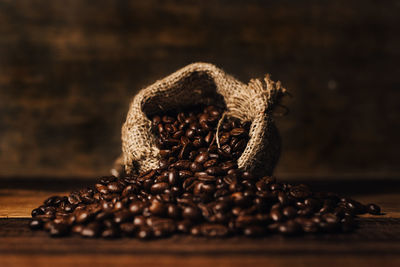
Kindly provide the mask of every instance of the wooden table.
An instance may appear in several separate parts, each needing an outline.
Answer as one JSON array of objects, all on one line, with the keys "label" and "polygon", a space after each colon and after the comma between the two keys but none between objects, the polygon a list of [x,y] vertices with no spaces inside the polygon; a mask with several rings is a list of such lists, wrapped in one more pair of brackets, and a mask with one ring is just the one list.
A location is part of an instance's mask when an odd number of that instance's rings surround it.
[{"label": "wooden table", "polygon": [[114,264],[120,266],[147,266],[151,265],[164,266],[250,266],[254,265],[271,266],[350,266],[400,266],[400,195],[398,191],[400,183],[398,179],[358,180],[360,179],[330,180],[319,179],[312,181],[304,181],[315,189],[343,192],[364,203],[374,202],[380,205],[385,214],[381,216],[364,216],[360,218],[360,228],[355,232],[348,234],[311,235],[288,238],[274,235],[258,239],[253,239],[242,237],[234,237],[223,239],[210,239],[177,235],[167,239],[144,241],[126,238],[113,240],[84,239],[76,237],[58,238],[51,238],[42,232],[32,232],[27,226],[31,209],[39,205],[48,196],[55,194],[63,194],[76,188],[91,184],[93,181],[72,179],[58,180],[42,179],[38,178],[36,181],[20,179],[0,179],[0,266],[81,266],[85,265],[100,266]]}]

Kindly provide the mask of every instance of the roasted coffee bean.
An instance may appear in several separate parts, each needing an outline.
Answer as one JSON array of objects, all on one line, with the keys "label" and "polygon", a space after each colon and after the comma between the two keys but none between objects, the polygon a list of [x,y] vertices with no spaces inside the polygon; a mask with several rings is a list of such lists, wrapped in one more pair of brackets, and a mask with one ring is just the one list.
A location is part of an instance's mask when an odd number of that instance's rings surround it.
[{"label": "roasted coffee bean", "polygon": [[203,163],[203,167],[206,168],[208,168],[214,166],[218,163],[218,160],[214,159],[210,159]]},{"label": "roasted coffee bean", "polygon": [[175,232],[176,230],[176,225],[174,221],[170,219],[157,219],[153,221],[151,225],[153,233],[154,236],[157,237],[167,236]]},{"label": "roasted coffee bean", "polygon": [[[238,168],[237,163],[236,163],[232,161],[225,161],[227,162],[223,162],[220,166],[220,167],[224,172],[228,172],[229,170],[236,169]],[[247,179],[245,176],[242,178]]]},{"label": "roasted coffee bean", "polygon": [[87,237],[89,238],[98,236],[100,233],[101,228],[100,224],[96,222],[93,222],[84,227],[83,228],[80,232],[80,233],[83,237]]},{"label": "roasted coffee bean", "polygon": [[303,219],[299,222],[301,226],[303,231],[307,233],[314,233],[318,232],[319,229],[318,224],[322,223],[320,222],[322,221],[316,222],[316,220],[309,219],[305,218],[301,218]]},{"label": "roasted coffee bean", "polygon": [[[72,193],[68,196],[68,200],[70,204],[75,205],[80,203],[81,201],[79,194],[80,193],[74,192]],[[102,187],[106,188],[105,186],[100,184]],[[96,187],[97,189],[97,184]]]},{"label": "roasted coffee bean", "polygon": [[239,137],[245,135],[246,135],[247,131],[245,129],[241,128],[235,128],[230,131],[230,135],[237,137]]},{"label": "roasted coffee bean", "polygon": [[141,226],[136,235],[138,238],[143,239],[147,239],[152,237],[153,233],[150,227],[146,226]]},{"label": "roasted coffee bean", "polygon": [[282,221],[283,217],[282,213],[278,210],[280,209],[272,209],[270,212],[270,216],[272,220],[277,222]]},{"label": "roasted coffee bean", "polygon": [[190,220],[185,220],[181,221],[178,221],[176,225],[177,230],[180,232],[185,233],[189,233],[191,228],[192,224]]},{"label": "roasted coffee bean", "polygon": [[176,170],[172,169],[168,172],[168,182],[170,185],[174,185],[178,183],[178,174]]},{"label": "roasted coffee bean", "polygon": [[219,138],[219,142],[221,146],[222,145],[227,144],[230,140],[230,136],[231,136],[229,132],[223,132]]},{"label": "roasted coffee bean", "polygon": [[137,226],[132,223],[128,222],[125,222],[120,224],[120,229],[122,233],[128,236],[133,236],[136,232],[138,228]]},{"label": "roasted coffee bean", "polygon": [[[99,213],[98,213],[95,218],[95,220],[100,221],[107,219],[109,219],[113,217],[115,215],[110,211],[103,211]],[[74,216],[70,216],[70,220],[75,220],[73,221],[77,220],[72,218],[77,218]],[[73,223],[72,221],[71,225]]]},{"label": "roasted coffee bean", "polygon": [[90,220],[94,217],[94,214],[89,213],[87,210],[79,210],[81,211],[77,211],[75,217],[76,215],[76,222],[80,224],[83,223],[85,223]]},{"label": "roasted coffee bean", "polygon": [[294,221],[287,221],[286,223],[280,224],[279,228],[278,229],[280,233],[287,235],[291,235],[296,234],[300,232],[300,226]]},{"label": "roasted coffee bean", "polygon": [[186,179],[185,180],[182,185],[183,189],[185,190],[189,190],[189,188],[193,187],[193,183],[197,180],[196,179],[195,177],[190,177]]},{"label": "roasted coffee bean", "polygon": [[49,227],[49,229],[48,230],[50,235],[55,237],[59,237],[67,235],[69,232],[69,228],[66,224],[62,224],[52,223]]},{"label": "roasted coffee bean", "polygon": [[181,209],[177,206],[173,204],[169,204],[167,208],[167,213],[170,218],[177,219],[181,217]]},{"label": "roasted coffee bean", "polygon": [[369,204],[368,203],[367,208],[368,213],[375,215],[379,215],[381,212],[381,210],[379,206],[375,204]]},{"label": "roasted coffee bean", "polygon": [[168,149],[162,149],[164,150],[160,150],[160,152],[159,152],[162,157],[167,158],[171,155],[172,151]]},{"label": "roasted coffee bean", "polygon": [[119,211],[114,214],[114,222],[118,224],[125,222],[131,219],[132,218],[132,214],[126,210],[122,210],[124,211]]},{"label": "roasted coffee bean", "polygon": [[165,159],[161,159],[159,163],[159,169],[160,169],[162,170],[167,168],[168,166],[168,161]]},{"label": "roasted coffee bean", "polygon": [[194,138],[196,131],[192,129],[187,129],[185,134],[187,138],[192,139]]},{"label": "roasted coffee bean", "polygon": [[31,213],[31,216],[34,217],[38,216],[39,215],[43,215],[44,213],[44,211],[38,208],[34,209],[33,209]]},{"label": "roasted coffee bean", "polygon": [[149,210],[151,214],[158,216],[164,216],[166,213],[167,209],[166,205],[156,200],[154,200],[149,207]]},{"label": "roasted coffee bean", "polygon": [[84,226],[80,224],[78,224],[74,225],[71,229],[71,233],[78,234],[80,234],[84,227]]},{"label": "roasted coffee bean", "polygon": [[197,207],[187,206],[188,207],[184,207],[182,213],[183,218],[194,221],[198,220],[201,216],[201,212],[200,211]]},{"label": "roasted coffee bean", "polygon": [[196,225],[192,227],[191,227],[190,231],[191,235],[196,236],[200,236],[201,234],[201,227],[200,225]]},{"label": "roasted coffee bean", "polygon": [[193,172],[199,172],[203,170],[203,166],[202,164],[195,161],[196,162],[192,162],[190,166],[190,170]]},{"label": "roasted coffee bean", "polygon": [[52,196],[50,197],[44,201],[44,205],[51,206],[58,206],[61,202],[61,197],[57,196]]},{"label": "roasted coffee bean", "polygon": [[100,178],[99,182],[105,185],[106,185],[117,180],[117,177],[113,176],[104,176]]},{"label": "roasted coffee bean", "polygon": [[119,192],[121,191],[119,186],[117,182],[112,182],[107,185],[107,190],[108,188],[109,192],[114,193]]},{"label": "roasted coffee bean", "polygon": [[156,173],[156,170],[151,170],[149,171],[144,173],[140,175],[139,175],[137,179],[140,181],[148,180],[153,178]]},{"label": "roasted coffee bean", "polygon": [[221,224],[215,224],[205,223],[201,225],[200,226],[200,231],[202,235],[212,237],[223,237],[228,235],[229,231],[229,229],[225,226]]},{"label": "roasted coffee bean", "polygon": [[239,141],[235,144],[234,145],[233,147],[232,145],[232,150],[233,152],[237,152],[241,151],[246,147],[247,141],[243,139]]},{"label": "roasted coffee bean", "polygon": [[205,170],[205,172],[209,175],[214,176],[218,176],[223,174],[224,172],[220,167],[214,166],[212,167],[210,167]]},{"label": "roasted coffee bean", "polygon": [[169,188],[169,187],[168,183],[162,182],[161,183],[157,183],[152,185],[151,188],[151,193],[154,194],[159,194],[161,193],[168,188]]},{"label": "roasted coffee bean", "polygon": [[175,168],[176,167],[179,170],[189,170],[191,163],[189,160],[178,160],[177,162],[173,164]]},{"label": "roasted coffee bean", "polygon": [[282,212],[284,216],[290,219],[295,217],[297,213],[297,211],[294,207],[290,206],[283,208]]},{"label": "roasted coffee bean", "polygon": [[208,160],[209,154],[208,152],[202,152],[204,153],[200,153],[195,159],[195,162],[202,164],[206,162]]},{"label": "roasted coffee bean", "polygon": [[261,237],[265,235],[267,232],[267,231],[266,227],[259,226],[255,225],[251,226],[250,226],[243,229],[243,232],[245,236],[257,237]]},{"label": "roasted coffee bean", "polygon": [[328,213],[323,215],[322,214],[322,218],[328,223],[330,223],[335,224],[339,222],[339,218],[336,215]]},{"label": "roasted coffee bean", "polygon": [[41,229],[43,226],[43,221],[38,219],[34,219],[30,221],[29,225],[31,229],[36,230]]},{"label": "roasted coffee bean", "polygon": [[290,190],[290,195],[296,198],[302,199],[303,198],[307,198],[310,194],[310,192],[308,188],[304,186],[300,185],[298,186],[292,187]]},{"label": "roasted coffee bean", "polygon": [[120,231],[115,228],[107,228],[109,229],[105,229],[101,234],[102,237],[105,238],[115,238],[120,236]]},{"label": "roasted coffee bean", "polygon": [[278,199],[281,205],[283,206],[287,206],[289,203],[289,199],[287,195],[283,192],[278,192]]},{"label": "roasted coffee bean", "polygon": [[199,181],[206,182],[213,182],[217,179],[216,178],[215,176],[205,175],[207,176],[200,176],[197,178]]}]

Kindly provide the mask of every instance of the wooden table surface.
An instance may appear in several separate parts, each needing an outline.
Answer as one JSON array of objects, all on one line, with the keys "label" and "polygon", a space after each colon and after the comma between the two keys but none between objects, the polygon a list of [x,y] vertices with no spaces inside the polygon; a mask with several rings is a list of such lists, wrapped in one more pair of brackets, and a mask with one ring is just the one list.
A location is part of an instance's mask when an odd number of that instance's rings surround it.
[{"label": "wooden table surface", "polygon": [[283,237],[275,235],[257,239],[241,237],[232,237],[224,239],[211,239],[178,235],[166,239],[146,241],[125,238],[116,240],[86,239],[76,237],[58,238],[51,238],[42,232],[32,232],[27,226],[31,209],[39,205],[47,196],[66,193],[74,189],[89,185],[93,181],[72,179],[59,180],[39,179],[35,181],[19,179],[0,179],[0,266],[80,266],[89,265],[104,266],[114,264],[120,266],[134,265],[143,266],[153,265],[162,266],[242,266],[247,265],[280,266],[350,266],[400,266],[400,194],[398,194],[400,180],[376,179],[362,180],[358,179],[334,180],[322,180],[304,181],[317,190],[328,190],[347,194],[364,203],[372,202],[381,205],[384,215],[380,216],[363,216],[359,219],[361,228],[350,234],[311,235],[294,237]]}]

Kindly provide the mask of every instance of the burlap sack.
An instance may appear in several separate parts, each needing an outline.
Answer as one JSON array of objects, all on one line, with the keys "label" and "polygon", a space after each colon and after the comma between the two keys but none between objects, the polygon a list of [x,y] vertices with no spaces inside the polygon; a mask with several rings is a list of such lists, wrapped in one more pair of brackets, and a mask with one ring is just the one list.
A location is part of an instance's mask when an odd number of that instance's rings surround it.
[{"label": "burlap sack", "polygon": [[122,158],[127,174],[146,171],[158,167],[159,159],[159,150],[156,145],[154,135],[151,130],[152,126],[149,118],[154,114],[169,110],[200,104],[209,104],[220,105],[225,103],[227,110],[226,115],[235,117],[243,121],[251,121],[250,138],[246,147],[238,161],[238,166],[243,169],[252,171],[258,174],[270,175],[279,158],[280,148],[280,139],[272,118],[272,110],[279,101],[281,96],[286,92],[279,82],[273,82],[268,75],[262,80],[252,79],[247,85],[237,80],[212,64],[204,63],[195,63],[187,66],[143,89],[134,97],[129,109],[126,121],[122,128]]}]

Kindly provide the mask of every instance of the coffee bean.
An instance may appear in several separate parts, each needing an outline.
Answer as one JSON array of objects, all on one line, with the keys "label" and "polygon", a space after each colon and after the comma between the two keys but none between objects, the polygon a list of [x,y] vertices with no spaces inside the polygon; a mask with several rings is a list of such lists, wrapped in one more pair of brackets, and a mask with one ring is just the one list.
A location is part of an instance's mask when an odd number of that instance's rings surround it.
[{"label": "coffee bean", "polygon": [[31,229],[36,230],[41,229],[43,227],[43,223],[42,221],[37,219],[34,219],[30,221],[29,225]]},{"label": "coffee bean", "polygon": [[132,214],[126,210],[122,210],[124,211],[119,211],[114,214],[114,222],[118,224],[125,222],[131,219],[132,218]]},{"label": "coffee bean", "polygon": [[108,184],[107,187],[108,190],[113,193],[119,192],[121,191],[119,186],[117,182],[112,182]]},{"label": "coffee bean", "polygon": [[184,220],[182,221],[178,221],[177,224],[177,230],[183,233],[189,233],[191,228],[192,224],[190,220]]},{"label": "coffee bean", "polygon": [[290,206],[283,208],[282,212],[284,216],[290,219],[295,217],[297,213],[297,211],[294,207]]},{"label": "coffee bean", "polygon": [[76,213],[76,222],[80,224],[83,223],[85,223],[90,220],[94,217],[93,214],[90,213],[86,210],[81,210],[77,212]]},{"label": "coffee bean", "polygon": [[368,213],[375,215],[379,215],[381,212],[381,210],[379,206],[375,204],[369,204],[368,203],[367,208]]},{"label": "coffee bean", "polygon": [[197,178],[199,181],[206,182],[213,182],[217,179],[216,178],[215,176],[205,175],[207,176],[200,176]]},{"label": "coffee bean", "polygon": [[167,213],[170,218],[177,219],[181,217],[181,209],[177,206],[173,204],[169,204],[167,207]]},{"label": "coffee bean", "polygon": [[283,216],[281,212],[277,209],[272,209],[270,212],[270,216],[274,222],[275,221],[278,222],[282,220],[283,218]]},{"label": "coffee bean", "polygon": [[168,188],[169,188],[169,187],[168,183],[162,182],[160,183],[156,183],[151,186],[151,192],[154,194],[159,194],[161,193]]},{"label": "coffee bean", "polygon": [[230,131],[230,135],[237,137],[239,137],[244,135],[248,132],[245,129],[241,128],[235,128]]},{"label": "coffee bean", "polygon": [[154,200],[149,207],[149,210],[151,214],[159,216],[164,216],[166,214],[167,208],[164,204],[156,200]]},{"label": "coffee bean", "polygon": [[214,166],[212,167],[210,167],[205,170],[205,172],[209,175],[214,176],[218,176],[223,174],[224,172],[220,167]]},{"label": "coffee bean", "polygon": [[322,223],[321,222],[320,220],[318,223],[312,220],[308,219],[304,219],[300,225],[301,225],[303,231],[307,233],[314,233],[318,232],[319,229],[318,224]]},{"label": "coffee bean", "polygon": [[98,236],[100,232],[101,228],[101,227],[98,222],[93,222],[82,228],[82,229],[80,232],[80,233],[83,237],[87,237],[89,238]]},{"label": "coffee bean", "polygon": [[200,231],[202,235],[212,237],[223,237],[228,235],[229,231],[227,227],[223,225],[219,224],[214,224],[207,223],[200,225]]},{"label": "coffee bean", "polygon": [[44,214],[44,211],[38,208],[34,209],[33,209],[31,213],[32,218],[33,217],[37,217],[36,216]]},{"label": "coffee bean", "polygon": [[52,196],[50,197],[44,201],[44,205],[51,206],[57,206],[59,205],[61,201],[61,197],[57,196]]},{"label": "coffee bean", "polygon": [[201,234],[201,227],[198,225],[194,225],[196,226],[193,226],[190,230],[191,235],[196,236],[200,236]]},{"label": "coffee bean", "polygon": [[191,163],[189,160],[178,160],[175,164],[174,162],[174,167],[175,167],[179,170],[189,170]]},{"label": "coffee bean", "polygon": [[191,171],[187,170],[180,170],[178,173],[179,178],[182,179],[183,179],[193,176],[193,173]]},{"label": "coffee bean", "polygon": [[49,228],[49,234],[54,237],[59,237],[67,235],[69,232],[69,227],[67,225],[63,224],[59,224],[53,223]]},{"label": "coffee bean", "polygon": [[[68,200],[70,204],[74,205],[79,204],[81,200],[79,194],[76,192],[71,193],[68,197]],[[106,186],[99,184],[103,187],[104,187]]]},{"label": "coffee bean", "polygon": [[136,236],[141,239],[147,239],[152,237],[153,233],[150,227],[146,226],[142,226],[138,231]]},{"label": "coffee bean", "polygon": [[287,221],[286,223],[280,224],[279,228],[278,229],[280,233],[287,235],[292,235],[300,232],[300,227],[296,222],[292,221]]},{"label": "coffee bean", "polygon": [[247,142],[246,140],[242,139],[232,146],[232,151],[235,152],[243,151],[243,150],[246,146]]},{"label": "coffee bean", "polygon": [[208,152],[202,152],[204,153],[200,153],[195,159],[195,162],[202,164],[206,162],[208,160],[209,154]]},{"label": "coffee bean", "polygon": [[267,233],[267,229],[264,227],[253,225],[254,226],[250,226],[243,229],[243,232],[245,236],[257,237],[261,237],[265,235]]},{"label": "coffee bean", "polygon": [[169,219],[156,219],[152,224],[152,230],[155,237],[167,236],[175,232],[176,230],[176,226],[173,220]]},{"label": "coffee bean", "polygon": [[328,223],[332,223],[335,224],[339,222],[339,218],[336,215],[328,213],[323,215],[322,214],[322,218]]},{"label": "coffee bean", "polygon": [[199,172],[203,170],[203,165],[195,161],[196,162],[192,162],[190,166],[190,170],[193,172]]},{"label": "coffee bean", "polygon": [[294,197],[294,198],[298,198],[302,199],[303,198],[307,198],[310,194],[310,192],[308,188],[300,185],[301,186],[296,186],[291,188],[290,191],[290,195]]},{"label": "coffee bean", "polygon": [[182,213],[183,218],[194,221],[198,220],[201,216],[200,210],[198,208],[190,206],[186,206],[188,207],[184,207]]}]

